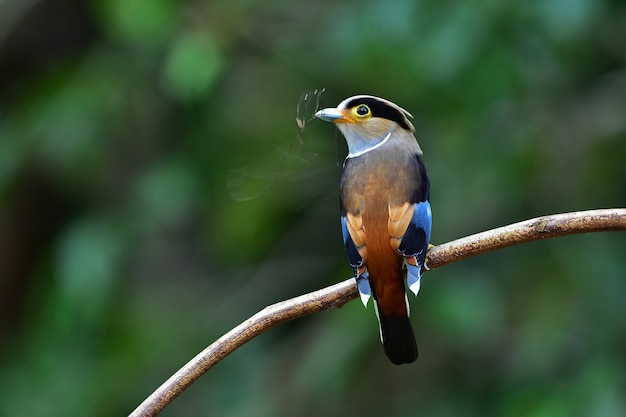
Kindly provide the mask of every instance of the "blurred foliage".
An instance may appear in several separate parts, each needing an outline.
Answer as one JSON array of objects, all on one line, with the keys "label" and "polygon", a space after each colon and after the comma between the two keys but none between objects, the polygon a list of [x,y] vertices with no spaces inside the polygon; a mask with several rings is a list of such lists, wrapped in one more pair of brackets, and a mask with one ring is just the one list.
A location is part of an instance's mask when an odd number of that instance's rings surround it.
[{"label": "blurred foliage", "polygon": [[[543,214],[626,205],[626,4],[615,0],[475,1],[254,2],[246,0],[185,1],[159,0],[11,0],[0,2],[0,371],[0,416],[125,416],[176,369],[219,336],[266,305],[349,278],[338,226],[338,180],[346,146],[329,124],[312,123],[299,133],[294,120],[301,92],[325,87],[324,104],[332,106],[351,94],[368,93],[386,97],[412,112],[431,177],[435,243]],[[403,416],[407,415],[616,416],[626,415],[626,235],[605,233],[555,239],[507,249],[429,272],[418,300],[412,300],[413,321],[422,356],[412,366],[394,367],[384,357],[373,312],[357,302],[276,328],[231,355],[176,400],[162,415],[279,416]]]}]

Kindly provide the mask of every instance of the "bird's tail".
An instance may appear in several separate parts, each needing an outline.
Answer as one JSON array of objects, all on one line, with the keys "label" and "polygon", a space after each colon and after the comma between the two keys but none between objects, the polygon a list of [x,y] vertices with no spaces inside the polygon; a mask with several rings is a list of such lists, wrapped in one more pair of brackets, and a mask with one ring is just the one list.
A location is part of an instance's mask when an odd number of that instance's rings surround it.
[{"label": "bird's tail", "polygon": [[379,318],[382,339],[386,356],[388,357],[391,362],[397,365],[412,363],[418,358],[418,349],[413,330],[410,323],[408,316],[402,316],[392,315],[386,316],[380,313]]},{"label": "bird's tail", "polygon": [[[390,249],[391,253],[386,256],[377,256],[378,262],[368,263],[369,281],[380,326],[380,334],[386,355],[392,363],[398,365],[412,363],[418,358],[418,350],[413,330],[409,318],[409,309],[404,280],[405,276],[402,267],[405,258],[399,256]],[[371,257],[376,253],[370,253]]]}]

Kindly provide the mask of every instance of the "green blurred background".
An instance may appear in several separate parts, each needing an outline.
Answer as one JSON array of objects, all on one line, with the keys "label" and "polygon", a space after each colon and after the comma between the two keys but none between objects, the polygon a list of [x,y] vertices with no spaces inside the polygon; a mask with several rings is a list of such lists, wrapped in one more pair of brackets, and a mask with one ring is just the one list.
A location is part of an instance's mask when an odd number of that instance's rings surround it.
[{"label": "green blurred background", "polygon": [[[324,88],[323,105],[333,106],[348,96],[365,92],[388,98],[412,112],[432,182],[433,243],[441,243],[479,231],[544,214],[626,205],[626,3],[614,0],[476,1],[342,1],[6,0],[0,5],[0,416],[126,416],[174,371],[215,339],[268,304],[315,290],[350,277],[338,225],[338,182],[346,144],[331,125],[315,121],[300,133],[294,120],[302,92]],[[536,242],[467,260],[427,273],[419,298],[412,301],[412,319],[420,347],[420,359],[411,366],[395,367],[384,356],[373,311],[354,301],[342,308],[291,322],[260,336],[224,360],[172,403],[162,416],[626,416],[626,235],[603,233]]]}]

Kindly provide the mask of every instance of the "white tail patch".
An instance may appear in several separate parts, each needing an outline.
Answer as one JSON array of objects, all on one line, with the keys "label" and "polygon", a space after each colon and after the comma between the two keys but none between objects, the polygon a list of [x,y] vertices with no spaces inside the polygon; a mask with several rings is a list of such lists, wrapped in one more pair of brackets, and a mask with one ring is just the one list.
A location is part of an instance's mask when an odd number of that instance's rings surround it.
[{"label": "white tail patch", "polygon": [[407,316],[410,316],[410,307],[408,297],[408,296],[405,292],[405,301],[407,312]]},{"label": "white tail patch", "polygon": [[419,292],[421,285],[421,278],[418,278],[414,283],[409,285],[409,289],[413,292],[415,296],[417,296]]},{"label": "white tail patch", "polygon": [[415,266],[408,263],[406,263],[407,273],[407,281],[409,289],[413,292],[416,297],[421,287],[421,266],[419,265]]},{"label": "white tail patch", "polygon": [[363,275],[359,276],[356,280],[361,300],[366,309],[368,302],[371,297],[371,289],[367,277],[366,273]]},{"label": "white tail patch", "polygon": [[383,336],[382,327],[380,323],[380,316],[377,303],[375,299],[373,303],[374,304],[375,310],[375,311],[379,325],[379,331],[381,343],[384,343]]}]

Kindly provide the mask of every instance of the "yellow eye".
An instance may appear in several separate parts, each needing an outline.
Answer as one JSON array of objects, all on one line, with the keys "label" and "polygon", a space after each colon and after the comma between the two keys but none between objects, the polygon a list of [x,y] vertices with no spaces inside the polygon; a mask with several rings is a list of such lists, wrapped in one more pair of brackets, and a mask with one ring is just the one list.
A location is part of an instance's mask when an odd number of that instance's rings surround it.
[{"label": "yellow eye", "polygon": [[369,115],[370,115],[370,110],[368,106],[362,104],[357,107],[354,112],[358,117],[363,118]]}]

